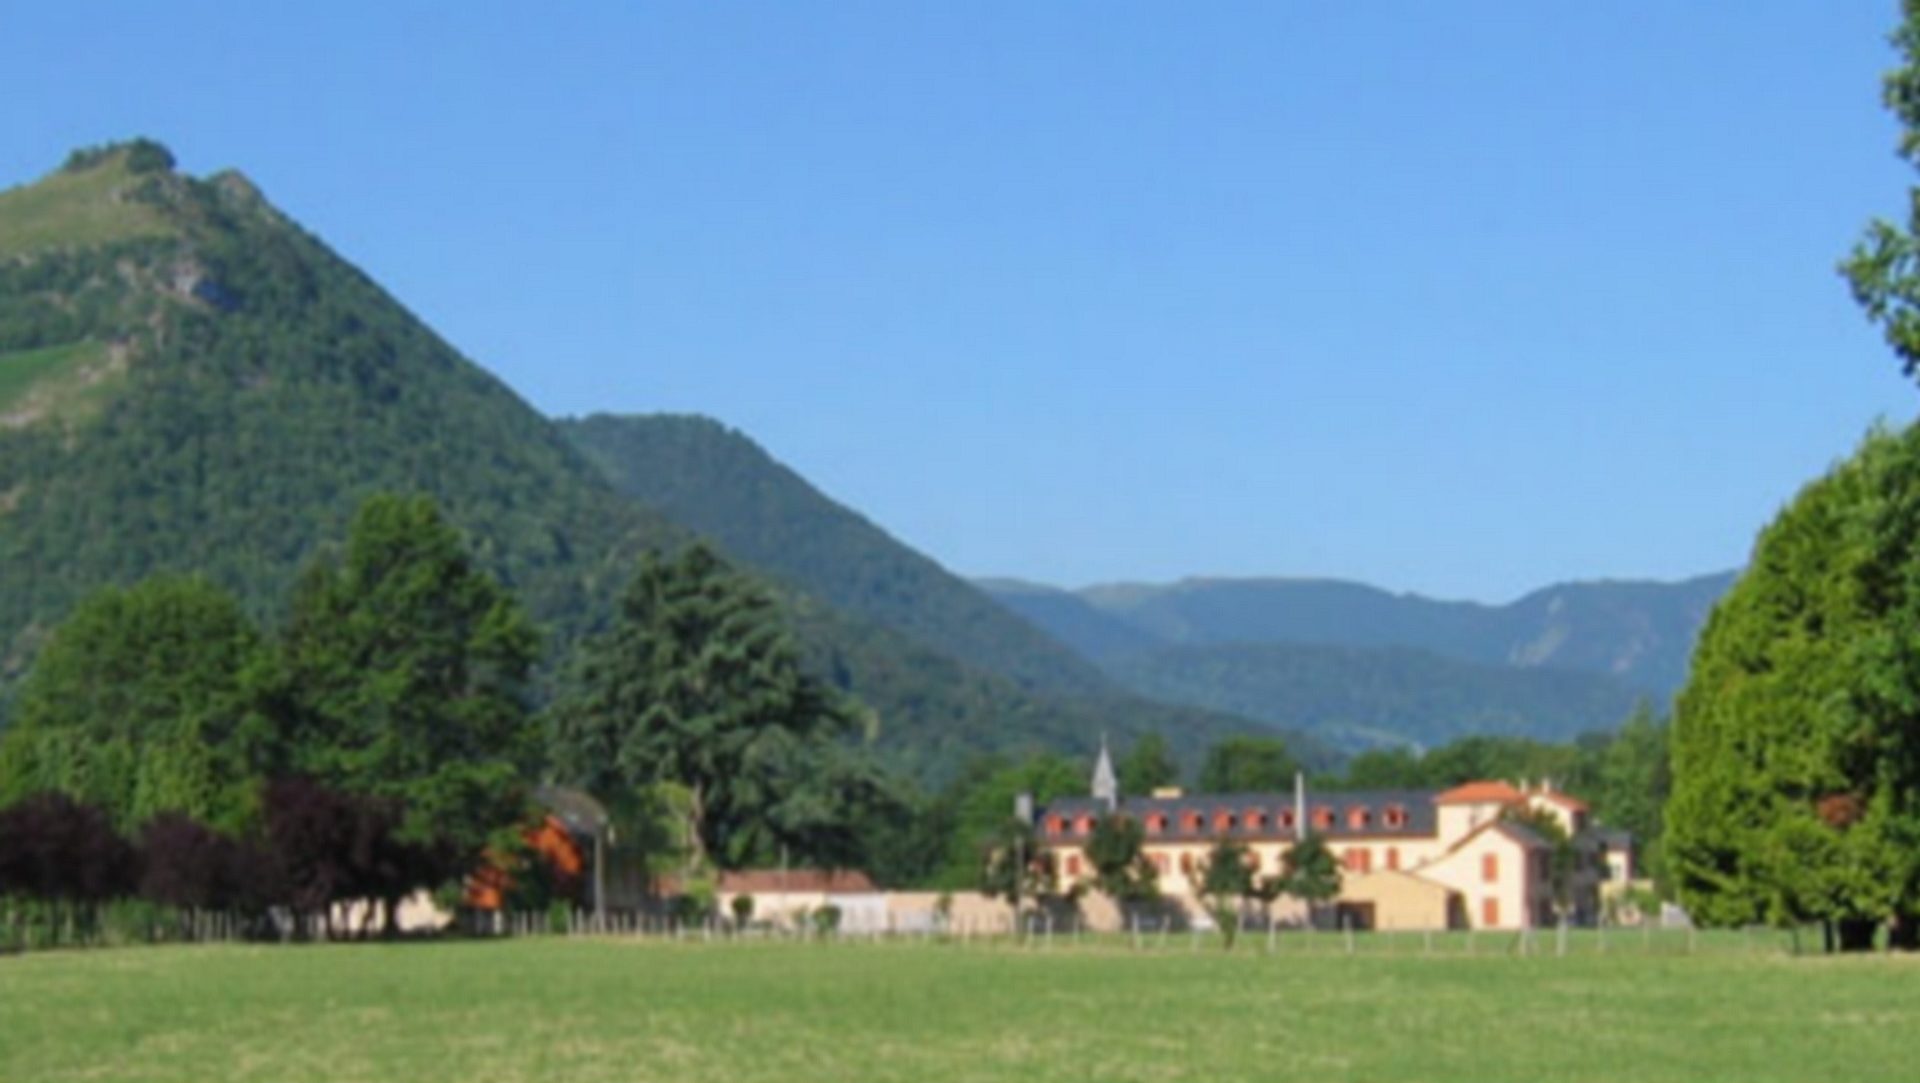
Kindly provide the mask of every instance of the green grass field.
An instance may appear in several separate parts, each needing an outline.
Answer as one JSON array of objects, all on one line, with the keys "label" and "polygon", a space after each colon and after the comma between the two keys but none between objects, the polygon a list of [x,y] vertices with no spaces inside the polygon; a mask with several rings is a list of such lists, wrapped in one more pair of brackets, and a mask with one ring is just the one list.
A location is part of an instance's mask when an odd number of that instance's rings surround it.
[{"label": "green grass field", "polygon": [[710,1080],[714,1081],[969,1080],[1638,1081],[1888,1080],[1909,1077],[1920,1010],[1920,959],[1798,957],[1724,944],[1698,954],[1599,952],[1583,938],[1566,957],[1496,953],[1424,955],[1415,940],[1349,957],[1335,947],[1190,951],[1180,940],[1139,954],[1118,943],[1034,948],[914,944],[673,943],[561,938],[511,941],[269,947],[171,947],[51,952],[0,958],[0,1080]]},{"label": "green grass field", "polygon": [[76,173],[56,173],[33,184],[0,191],[0,259],[26,255],[51,247],[78,247],[167,234],[173,231],[153,207],[125,198],[117,193],[135,181],[121,161]]}]

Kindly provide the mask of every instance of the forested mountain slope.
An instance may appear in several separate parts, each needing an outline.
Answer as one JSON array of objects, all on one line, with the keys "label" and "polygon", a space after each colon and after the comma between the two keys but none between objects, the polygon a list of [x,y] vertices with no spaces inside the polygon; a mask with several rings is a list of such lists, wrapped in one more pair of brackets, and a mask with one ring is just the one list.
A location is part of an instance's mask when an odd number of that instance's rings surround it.
[{"label": "forested mountain slope", "polygon": [[[46,632],[89,590],[164,570],[199,570],[235,590],[258,615],[267,616],[314,547],[339,539],[354,508],[374,491],[425,492],[441,504],[491,570],[506,580],[550,631],[549,660],[602,619],[642,547],[680,545],[691,533],[641,502],[621,496],[558,427],[416,320],[399,302],[274,208],[237,172],[200,180],[178,174],[163,147],[142,142],[78,154],[61,170],[35,184],[0,192],[0,660],[16,676]],[[1103,728],[1124,735],[1159,726],[1185,747],[1240,722],[1108,696],[1057,698],[972,667],[790,585],[780,587],[814,667],[868,703],[880,720],[880,742],[896,762],[931,776],[955,769],[960,753],[1042,747],[1070,751],[1091,748]]]}]

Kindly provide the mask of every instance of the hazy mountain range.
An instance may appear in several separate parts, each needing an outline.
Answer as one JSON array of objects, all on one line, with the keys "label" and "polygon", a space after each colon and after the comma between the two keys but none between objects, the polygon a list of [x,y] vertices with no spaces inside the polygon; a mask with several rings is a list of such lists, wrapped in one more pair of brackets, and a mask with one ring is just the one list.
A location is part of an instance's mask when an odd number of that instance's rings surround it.
[{"label": "hazy mountain range", "polygon": [[1684,681],[1692,640],[1735,573],[1728,572],[1676,582],[1579,582],[1545,587],[1507,605],[1442,601],[1336,580],[1194,579],[1166,585],[1118,584],[1069,591],[1015,580],[981,580],[980,586],[1141,694],[1228,710],[1322,734],[1348,746],[1391,739],[1429,744],[1476,731],[1560,738],[1613,725],[1642,698],[1662,708]]}]

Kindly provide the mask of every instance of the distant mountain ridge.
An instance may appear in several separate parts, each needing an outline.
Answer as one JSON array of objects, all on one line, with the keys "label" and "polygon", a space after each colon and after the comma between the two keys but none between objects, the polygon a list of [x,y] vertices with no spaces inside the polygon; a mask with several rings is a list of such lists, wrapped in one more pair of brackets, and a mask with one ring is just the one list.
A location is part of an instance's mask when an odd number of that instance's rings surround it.
[{"label": "distant mountain ridge", "polygon": [[1076,649],[1139,694],[1244,714],[1278,725],[1297,726],[1349,749],[1385,741],[1422,745],[1474,732],[1496,732],[1556,739],[1616,724],[1640,697],[1662,707],[1684,682],[1693,638],[1737,573],[1725,572],[1675,582],[1595,581],[1552,585],[1501,606],[1435,600],[1345,581],[1301,579],[1191,579],[1171,584],[1109,584],[1071,591],[1011,580],[980,579],[981,588]]},{"label": "distant mountain ridge", "polygon": [[1645,581],[1582,581],[1546,586],[1505,605],[1436,600],[1348,581],[1309,579],[1190,579],[1167,585],[1110,584],[1069,591],[984,579],[982,587],[1091,657],[1105,660],[1157,646],[1290,643],[1359,647],[1405,647],[1480,664],[1565,669],[1608,674],[1662,698],[1682,685],[1693,640],[1712,607],[1737,574],[1729,571],[1668,583]]}]

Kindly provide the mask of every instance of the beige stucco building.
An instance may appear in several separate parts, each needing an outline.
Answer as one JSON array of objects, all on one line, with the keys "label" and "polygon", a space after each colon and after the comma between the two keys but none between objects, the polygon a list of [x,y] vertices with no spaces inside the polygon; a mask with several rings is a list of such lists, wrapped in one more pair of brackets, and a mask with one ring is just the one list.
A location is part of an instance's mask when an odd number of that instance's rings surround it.
[{"label": "beige stucco building", "polygon": [[[1145,856],[1156,867],[1163,905],[1188,920],[1206,923],[1194,887],[1212,849],[1223,839],[1243,844],[1257,876],[1278,876],[1286,853],[1305,833],[1321,835],[1341,866],[1343,887],[1330,912],[1333,920],[1361,929],[1510,929],[1592,919],[1597,913],[1600,862],[1581,860],[1569,878],[1564,915],[1554,896],[1553,843],[1521,821],[1526,816],[1550,817],[1576,844],[1576,852],[1592,853],[1596,847],[1586,804],[1546,783],[1475,782],[1443,791],[1394,790],[1319,794],[1252,793],[1190,796],[1171,791],[1123,800],[1111,792],[1109,776],[1097,779],[1102,796],[1057,801],[1038,811],[1038,832],[1064,888],[1079,882],[1090,887],[1094,872],[1084,850],[1100,817],[1114,811],[1142,824]],[[1282,903],[1273,908],[1272,920],[1296,924],[1307,918],[1304,906]],[[1086,907],[1088,920],[1103,924],[1119,917]]]}]

